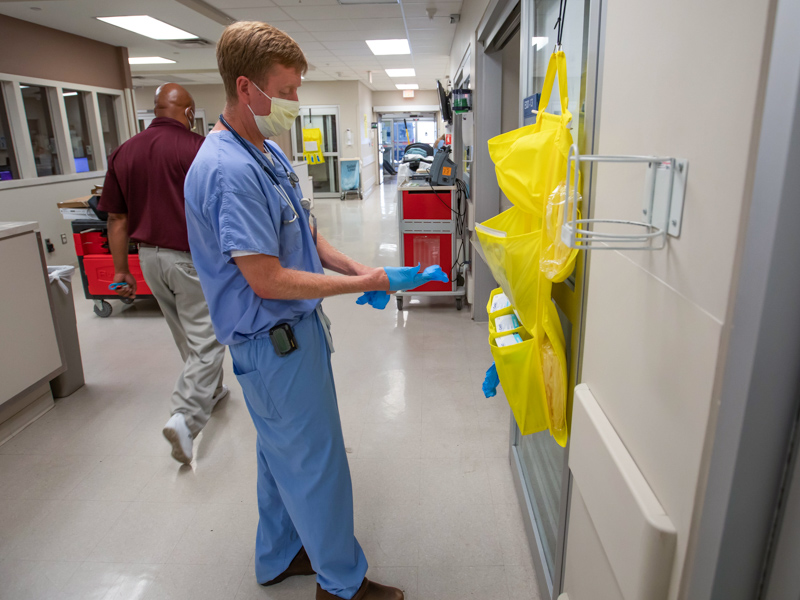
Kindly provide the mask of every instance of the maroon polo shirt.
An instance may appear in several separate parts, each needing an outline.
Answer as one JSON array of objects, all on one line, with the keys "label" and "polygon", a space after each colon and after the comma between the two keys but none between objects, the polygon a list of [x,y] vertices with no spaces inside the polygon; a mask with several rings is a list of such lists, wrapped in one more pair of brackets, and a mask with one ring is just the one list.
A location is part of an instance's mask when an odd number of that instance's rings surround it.
[{"label": "maroon polo shirt", "polygon": [[185,125],[172,118],[160,117],[154,119],[146,130],[134,136],[111,154],[99,206],[100,210],[112,213],[127,213],[129,235],[132,240],[170,249],[189,252],[184,203],[184,183],[185,177],[203,141],[203,137],[186,129]]}]

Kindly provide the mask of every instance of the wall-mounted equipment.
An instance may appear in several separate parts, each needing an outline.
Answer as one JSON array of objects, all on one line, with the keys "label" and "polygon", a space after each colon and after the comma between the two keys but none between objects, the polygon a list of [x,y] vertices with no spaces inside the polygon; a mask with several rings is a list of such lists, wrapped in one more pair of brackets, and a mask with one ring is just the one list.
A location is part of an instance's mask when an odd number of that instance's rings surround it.
[{"label": "wall-mounted equipment", "polygon": [[472,111],[472,90],[468,89],[456,89],[452,91],[452,109],[455,114],[463,114]]},{"label": "wall-mounted equipment", "polygon": [[[570,149],[567,166],[566,187],[567,202],[571,204],[566,211],[561,234],[563,243],[572,248],[591,250],[597,249],[610,250],[660,250],[666,246],[667,236],[680,237],[689,161],[672,157],[580,155],[575,144]],[[642,203],[643,221],[612,219],[578,219],[578,185],[581,162],[604,163],[645,163],[647,167],[644,193]],[[602,225],[615,231],[596,231],[594,225]],[[619,233],[619,230],[632,230],[634,233]],[[590,214],[585,206],[584,213]]]},{"label": "wall-mounted equipment", "polygon": [[453,119],[453,114],[450,102],[450,95],[445,90],[441,82],[437,80],[437,89],[439,98],[439,102],[442,120],[447,124],[452,125]]}]

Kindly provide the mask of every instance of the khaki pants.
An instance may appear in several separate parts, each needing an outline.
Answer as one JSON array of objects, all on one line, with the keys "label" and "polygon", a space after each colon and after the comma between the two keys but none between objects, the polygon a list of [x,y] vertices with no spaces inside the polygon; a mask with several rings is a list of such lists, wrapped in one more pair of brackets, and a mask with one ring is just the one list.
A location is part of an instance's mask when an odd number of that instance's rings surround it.
[{"label": "khaki pants", "polygon": [[195,437],[206,424],[214,407],[213,396],[221,390],[223,375],[223,363],[225,347],[216,340],[208,307],[190,254],[165,248],[141,247],[139,253],[140,264],[145,280],[162,310],[185,365],[172,392],[171,414],[183,413],[190,430]]}]

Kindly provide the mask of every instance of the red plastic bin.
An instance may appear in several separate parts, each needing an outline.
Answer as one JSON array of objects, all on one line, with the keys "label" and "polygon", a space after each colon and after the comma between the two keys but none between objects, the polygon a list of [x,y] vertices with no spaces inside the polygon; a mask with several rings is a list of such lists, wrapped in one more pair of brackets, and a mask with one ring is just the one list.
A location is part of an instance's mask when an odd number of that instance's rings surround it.
[{"label": "red plastic bin", "polygon": [[435,192],[432,190],[428,191],[403,191],[403,220],[449,220],[453,218],[452,203],[452,196],[449,190]]},{"label": "red plastic bin", "polygon": [[[109,254],[106,255],[92,255],[83,257],[83,266],[88,284],[88,291],[90,295],[107,296],[114,294],[108,288],[109,284],[113,283],[114,271],[113,257]],[[128,260],[129,269],[137,284],[137,295],[153,295],[146,283],[139,264],[139,257],[135,255],[129,255]]]}]

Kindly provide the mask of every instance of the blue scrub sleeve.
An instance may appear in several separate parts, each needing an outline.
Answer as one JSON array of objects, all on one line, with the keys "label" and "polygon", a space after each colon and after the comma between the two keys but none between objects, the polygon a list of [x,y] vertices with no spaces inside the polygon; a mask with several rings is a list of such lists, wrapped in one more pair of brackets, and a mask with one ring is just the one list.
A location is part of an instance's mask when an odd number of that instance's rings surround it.
[{"label": "blue scrub sleeve", "polygon": [[223,192],[219,207],[218,221],[219,225],[218,233],[221,251],[225,254],[228,262],[232,262],[231,251],[246,251],[273,256],[279,256],[280,214],[275,218],[271,213],[267,205],[267,200],[263,196],[259,198],[238,192]]}]

